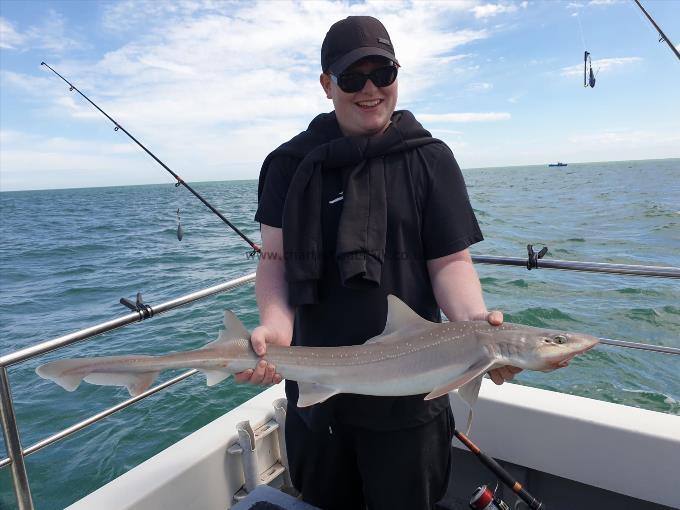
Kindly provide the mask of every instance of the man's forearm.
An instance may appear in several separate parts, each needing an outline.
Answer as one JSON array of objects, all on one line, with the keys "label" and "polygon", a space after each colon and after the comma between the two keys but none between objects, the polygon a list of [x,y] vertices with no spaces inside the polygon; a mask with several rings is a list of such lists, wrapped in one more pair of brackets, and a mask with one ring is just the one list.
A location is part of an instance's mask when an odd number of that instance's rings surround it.
[{"label": "man's forearm", "polygon": [[478,275],[467,251],[438,259],[428,261],[428,265],[433,291],[438,304],[446,316],[451,320],[485,320],[487,312]]},{"label": "man's forearm", "polygon": [[264,253],[258,264],[256,279],[256,298],[260,316],[260,324],[277,332],[289,345],[292,338],[294,311],[288,304],[288,290],[284,274],[283,261],[275,257],[267,258],[267,253]]}]

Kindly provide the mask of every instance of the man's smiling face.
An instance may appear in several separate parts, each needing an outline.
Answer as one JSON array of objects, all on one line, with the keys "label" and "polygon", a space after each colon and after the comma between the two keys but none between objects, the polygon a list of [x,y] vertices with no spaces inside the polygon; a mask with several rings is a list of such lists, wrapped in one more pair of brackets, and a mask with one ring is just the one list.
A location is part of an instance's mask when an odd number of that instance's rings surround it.
[{"label": "man's smiling face", "polygon": [[[343,134],[347,136],[372,135],[382,132],[387,126],[395,109],[398,95],[398,85],[396,79],[391,85],[379,88],[369,79],[361,91],[351,93],[347,93],[341,90],[328,74],[322,74],[320,80],[327,97],[333,101],[337,119]],[[350,73],[355,72],[368,74],[374,70],[389,64],[389,60],[379,57],[371,57],[361,60],[349,67],[344,73]]]}]

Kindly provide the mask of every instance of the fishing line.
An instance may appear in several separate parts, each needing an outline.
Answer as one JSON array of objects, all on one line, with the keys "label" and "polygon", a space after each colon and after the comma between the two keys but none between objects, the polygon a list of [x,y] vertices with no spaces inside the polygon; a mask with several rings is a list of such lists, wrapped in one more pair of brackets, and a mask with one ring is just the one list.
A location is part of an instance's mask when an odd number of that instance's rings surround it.
[{"label": "fishing line", "polygon": [[593,74],[591,55],[589,51],[587,51],[585,41],[582,25],[580,21],[580,15],[577,11],[574,15],[576,17],[578,25],[583,48],[584,52],[584,70],[583,75],[584,85],[583,83],[584,88],[594,88],[596,81],[596,76],[599,70]]},{"label": "fishing line", "polygon": [[[164,163],[115,120],[91,100],[70,82],[45,62],[41,62],[41,66],[45,66],[70,86],[70,91],[76,91],[102,114],[114,124],[114,131],[121,130],[133,141],[167,171],[177,180],[176,187],[182,185],[205,205],[246,242],[251,246],[252,250],[248,255],[252,257],[261,252],[261,248],[251,240],[225,217],[221,213]],[[178,231],[177,236],[181,241],[181,226],[179,222],[179,208],[178,211]]]},{"label": "fishing line", "polygon": [[578,23],[580,34],[584,52],[586,51],[586,47],[584,37],[582,26],[580,20],[580,15],[578,12],[574,14],[576,18]]}]

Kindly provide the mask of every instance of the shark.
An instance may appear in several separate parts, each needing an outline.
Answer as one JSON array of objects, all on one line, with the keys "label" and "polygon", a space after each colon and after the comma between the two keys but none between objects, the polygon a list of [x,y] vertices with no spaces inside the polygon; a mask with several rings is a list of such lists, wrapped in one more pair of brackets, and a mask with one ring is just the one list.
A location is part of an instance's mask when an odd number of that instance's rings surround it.
[{"label": "shark", "polygon": [[485,321],[456,321],[437,323],[425,320],[396,296],[389,295],[386,325],[382,333],[359,345],[336,347],[318,347],[269,345],[263,358],[252,350],[249,332],[233,312],[225,310],[223,327],[216,340],[199,349],[157,356],[131,355],[56,360],[39,366],[36,371],[40,377],[53,381],[68,391],[74,391],[83,381],[98,385],[125,386],[132,397],[141,394],[150,387],[161,372],[171,369],[194,368],[205,374],[207,385],[212,386],[239,372],[254,368],[261,358],[276,366],[277,372],[287,379],[297,381],[299,388],[298,407],[305,407],[323,402],[340,393],[385,396],[423,395],[427,400],[439,397],[455,390],[469,407],[468,432],[484,374],[494,368],[507,365],[529,370],[548,372],[567,366],[574,357],[594,347],[598,342],[597,338],[589,335],[508,323],[493,327]]}]

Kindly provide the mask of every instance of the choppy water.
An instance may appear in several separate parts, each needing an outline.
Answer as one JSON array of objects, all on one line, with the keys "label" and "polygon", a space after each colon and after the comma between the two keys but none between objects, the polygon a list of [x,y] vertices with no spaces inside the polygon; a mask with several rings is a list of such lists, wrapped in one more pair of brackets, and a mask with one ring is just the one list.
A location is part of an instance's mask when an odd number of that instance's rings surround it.
[{"label": "choppy water", "polygon": [[[6,353],[125,313],[118,300],[142,291],[146,302],[156,303],[254,271],[255,263],[244,256],[249,247],[184,190],[169,185],[0,193],[0,352]],[[524,257],[527,243],[550,246],[549,258],[602,262],[680,266],[680,159],[571,165],[565,168],[517,167],[465,171],[471,198],[487,240],[473,248],[475,254]],[[42,509],[63,508],[251,397],[257,390],[227,382],[208,389],[199,375],[27,458],[27,463],[35,504]],[[504,310],[508,321],[587,332],[598,336],[680,347],[680,284],[669,280],[478,265],[488,306]],[[232,308],[251,329],[258,322],[252,287],[245,287],[42,357],[9,369],[23,445],[27,446],[127,397],[125,390],[84,385],[71,394],[33,374],[37,364],[59,357],[129,353],[156,354],[199,347],[216,337],[223,309]],[[519,383],[674,414],[680,414],[680,361],[679,357],[602,346],[575,360],[568,369],[548,374],[522,373]],[[256,201],[256,181],[201,183],[194,187],[255,240],[260,232],[252,220]],[[0,472],[0,508],[14,508],[15,503],[7,467]],[[185,238],[176,241],[176,208],[180,207]],[[6,457],[5,445],[0,442],[0,457]]]}]

